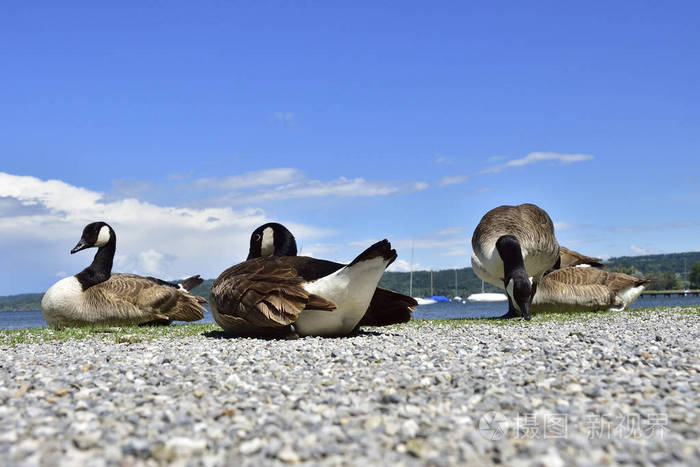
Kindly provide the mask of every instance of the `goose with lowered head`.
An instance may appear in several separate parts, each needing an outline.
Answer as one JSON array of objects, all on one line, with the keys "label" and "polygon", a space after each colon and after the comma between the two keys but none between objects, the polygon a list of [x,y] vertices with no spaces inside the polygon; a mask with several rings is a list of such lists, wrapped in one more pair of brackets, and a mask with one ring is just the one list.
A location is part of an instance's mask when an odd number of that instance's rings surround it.
[{"label": "goose with lowered head", "polygon": [[43,315],[49,325],[56,328],[92,325],[119,325],[168,324],[172,321],[195,321],[203,318],[204,312],[202,304],[207,302],[202,298],[188,292],[203,281],[198,275],[188,278],[178,285],[151,277],[111,272],[116,248],[116,235],[112,227],[103,222],[95,222],[86,226],[77,245],[71,250],[71,254],[89,248],[98,248],[92,264],[79,273],[61,280],[49,288],[42,298],[41,306]]},{"label": "goose with lowered head", "polygon": [[491,210],[485,214],[475,229],[472,239],[472,267],[477,276],[487,282],[506,290],[510,309],[502,318],[516,317],[520,314],[528,321],[531,317],[530,305],[536,292],[538,283],[544,274],[553,267],[559,258],[559,246],[554,234],[554,224],[546,212],[534,204],[522,204],[517,206],[500,206]]}]

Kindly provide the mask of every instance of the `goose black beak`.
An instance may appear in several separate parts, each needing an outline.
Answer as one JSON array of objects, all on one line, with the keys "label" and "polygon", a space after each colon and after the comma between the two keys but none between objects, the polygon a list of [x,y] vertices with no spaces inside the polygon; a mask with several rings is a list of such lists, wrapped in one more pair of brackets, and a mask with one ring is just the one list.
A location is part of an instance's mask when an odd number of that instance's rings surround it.
[{"label": "goose black beak", "polygon": [[69,253],[73,254],[84,249],[89,248],[89,244],[83,239],[81,237],[81,239],[78,243]]}]

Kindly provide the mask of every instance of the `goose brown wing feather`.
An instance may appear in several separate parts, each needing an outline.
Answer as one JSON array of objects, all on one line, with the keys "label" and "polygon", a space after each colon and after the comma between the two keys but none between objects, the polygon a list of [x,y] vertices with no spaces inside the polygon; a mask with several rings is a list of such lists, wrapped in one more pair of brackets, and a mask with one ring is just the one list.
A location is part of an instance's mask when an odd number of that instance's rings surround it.
[{"label": "goose brown wing feather", "polygon": [[579,268],[569,267],[554,271],[547,276],[551,280],[570,285],[602,285],[606,287],[614,293],[616,293],[628,287],[632,287],[646,284],[650,281],[646,279],[640,279],[626,274],[607,271],[602,269],[594,268]]},{"label": "goose brown wing feather", "polygon": [[561,262],[560,267],[562,268],[580,265],[589,265],[593,267],[603,267],[602,260],[598,258],[590,257],[584,255],[576,251],[572,250],[560,245],[560,254]]},{"label": "goose brown wing feather", "polygon": [[211,296],[219,314],[241,318],[254,326],[269,327],[285,326],[294,323],[303,309],[310,308],[332,311],[338,307],[332,302],[307,292],[302,286],[303,280],[294,267],[295,257],[263,257],[249,260],[227,269],[216,279],[212,287]]},{"label": "goose brown wing feather", "polygon": [[584,284],[580,285],[564,284],[554,285],[548,275],[544,277],[539,285],[532,303],[532,312],[551,311],[588,311],[605,310],[613,306],[622,306],[622,300],[606,286],[598,284]]},{"label": "goose brown wing feather", "polygon": [[88,289],[93,295],[97,294],[101,295],[104,301],[114,307],[121,309],[137,308],[146,317],[150,319],[163,319],[183,321],[195,321],[203,318],[204,311],[200,305],[206,301],[200,297],[195,296],[171,286],[161,284],[153,279],[133,274],[118,274],[111,274],[111,278]]}]

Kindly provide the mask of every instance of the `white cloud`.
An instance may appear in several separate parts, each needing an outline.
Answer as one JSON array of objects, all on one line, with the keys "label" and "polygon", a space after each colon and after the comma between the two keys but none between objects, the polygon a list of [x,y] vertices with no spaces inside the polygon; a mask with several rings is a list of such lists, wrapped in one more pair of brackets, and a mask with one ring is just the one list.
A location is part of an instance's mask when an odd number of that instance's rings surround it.
[{"label": "white cloud", "polygon": [[286,123],[291,123],[293,122],[295,118],[295,114],[291,112],[274,112],[272,117],[276,120],[278,120],[282,121]]},{"label": "white cloud", "polygon": [[544,152],[533,152],[535,153],[530,153],[526,156],[521,158],[511,160],[501,164],[491,166],[486,168],[481,171],[482,174],[493,173],[498,173],[505,169],[515,167],[519,167],[547,161],[554,161],[563,164],[568,164],[578,162],[586,161],[594,159],[595,156],[583,154],[564,154]]},{"label": "white cloud", "polygon": [[564,221],[555,221],[554,226],[556,231],[560,231],[579,230],[587,228],[585,225]]},{"label": "white cloud", "polygon": [[306,245],[301,242],[299,238],[297,238],[297,242],[299,250],[298,254],[300,255],[328,259],[337,256],[342,249],[343,245],[331,243],[313,243]]},{"label": "white cloud", "polygon": [[450,227],[442,229],[436,232],[436,235],[445,236],[452,235],[456,235],[461,233],[465,231],[463,227],[455,226],[457,227]]},{"label": "white cloud", "polygon": [[[166,260],[166,255],[153,249],[149,249],[139,253],[138,257],[139,261],[139,268],[149,274],[159,276],[157,275],[167,274],[167,270],[164,268],[167,266],[166,262],[171,262]],[[172,257],[168,259],[172,260]]]},{"label": "white cloud", "polygon": [[694,221],[677,221],[663,224],[630,226],[615,226],[610,228],[611,231],[618,233],[629,233],[651,231],[657,231],[681,229],[691,227],[695,227],[699,224]]},{"label": "white cloud", "polygon": [[[387,271],[398,272],[411,272],[411,266],[410,262],[400,259],[396,259],[387,269]],[[421,264],[416,263],[412,265],[414,271],[421,270],[422,268]]]},{"label": "white cloud", "polygon": [[[103,194],[56,180],[43,180],[29,176],[17,176],[0,172],[0,198],[11,198],[13,209],[5,211],[0,218],[0,257],[3,253],[3,245],[20,244],[47,246],[50,253],[42,255],[40,259],[31,258],[33,248],[27,247],[26,260],[45,268],[47,280],[58,270],[77,272],[92,260],[92,254],[69,255],[68,251],[78,240],[84,226],[91,222],[102,220],[112,225],[117,235],[117,255],[115,259],[115,270],[145,274],[158,274],[169,280],[199,273],[204,277],[215,277],[227,267],[244,259],[247,254],[250,232],[256,227],[269,220],[262,209],[200,208],[202,209],[159,206],[131,198],[121,200],[105,201]],[[327,231],[292,222],[284,222],[297,236],[312,239],[327,235]]]},{"label": "white cloud", "polygon": [[363,178],[352,178],[340,177],[334,180],[325,181],[310,179],[300,170],[293,168],[273,168],[220,178],[213,177],[197,179],[194,185],[197,189],[217,190],[221,194],[208,201],[209,204],[222,205],[259,204],[258,203],[288,199],[292,199],[333,196],[338,197],[358,197],[381,196],[409,193],[428,189],[429,183],[421,181],[401,184],[381,181],[368,181]]},{"label": "white cloud", "polygon": [[424,182],[417,182],[406,185],[398,185],[382,182],[371,182],[361,178],[348,179],[343,177],[331,181],[307,180],[282,185],[263,191],[246,194],[233,194],[218,198],[215,202],[229,204],[258,203],[277,200],[332,196],[345,197],[358,197],[381,196],[413,192],[426,189],[429,185]]},{"label": "white cloud", "polygon": [[451,158],[442,156],[438,156],[435,160],[436,163],[446,165],[452,165],[456,162]]},{"label": "white cloud", "polygon": [[467,175],[454,175],[448,176],[443,177],[439,180],[438,185],[442,186],[446,186],[450,185],[463,183],[469,180],[470,177]]},{"label": "white cloud", "polygon": [[195,184],[200,187],[205,187],[223,190],[237,190],[241,189],[265,186],[271,186],[285,184],[300,180],[305,178],[304,174],[300,170],[293,168],[275,168],[249,172],[243,174],[221,178],[202,178],[195,181]]},{"label": "white cloud", "polygon": [[153,189],[153,185],[149,182],[133,181],[122,179],[112,181],[112,191],[115,197],[136,197],[145,192]]},{"label": "white cloud", "polygon": [[456,246],[443,251],[439,254],[442,256],[454,256],[463,257],[468,258],[466,257],[471,257],[471,250],[465,246]]},{"label": "white cloud", "polygon": [[634,245],[630,245],[629,250],[632,254],[637,255],[647,255],[660,254],[661,252],[660,250],[649,248],[638,247]]}]

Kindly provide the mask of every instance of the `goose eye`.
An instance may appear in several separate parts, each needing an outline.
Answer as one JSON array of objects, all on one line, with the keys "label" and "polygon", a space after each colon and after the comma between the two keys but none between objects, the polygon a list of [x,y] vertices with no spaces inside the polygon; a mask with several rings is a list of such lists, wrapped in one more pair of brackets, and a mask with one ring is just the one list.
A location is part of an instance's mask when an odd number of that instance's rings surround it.
[{"label": "goose eye", "polygon": [[254,239],[256,242],[261,240],[261,235],[259,234],[255,234]]}]

